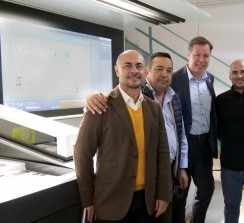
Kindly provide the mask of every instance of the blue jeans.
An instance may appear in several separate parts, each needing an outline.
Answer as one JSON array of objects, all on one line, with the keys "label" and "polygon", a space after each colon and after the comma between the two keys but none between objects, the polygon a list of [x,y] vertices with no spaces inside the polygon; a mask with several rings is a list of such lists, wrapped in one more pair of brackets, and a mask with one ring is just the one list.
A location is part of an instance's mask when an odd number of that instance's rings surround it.
[{"label": "blue jeans", "polygon": [[222,188],[224,199],[225,207],[224,209],[225,223],[238,223],[239,221],[240,210],[240,206],[242,198],[242,191],[244,183],[244,171],[235,171],[222,168],[221,169],[221,180]]}]

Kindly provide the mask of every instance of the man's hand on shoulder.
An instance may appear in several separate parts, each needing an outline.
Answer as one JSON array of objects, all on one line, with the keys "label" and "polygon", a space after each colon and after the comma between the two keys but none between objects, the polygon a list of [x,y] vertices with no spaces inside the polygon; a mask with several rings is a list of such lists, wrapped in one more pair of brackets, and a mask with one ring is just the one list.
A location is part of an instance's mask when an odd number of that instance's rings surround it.
[{"label": "man's hand on shoulder", "polygon": [[94,114],[96,113],[101,114],[103,113],[101,112],[106,112],[107,104],[107,96],[105,94],[101,93],[92,93],[88,95],[86,99],[86,105],[89,110]]}]

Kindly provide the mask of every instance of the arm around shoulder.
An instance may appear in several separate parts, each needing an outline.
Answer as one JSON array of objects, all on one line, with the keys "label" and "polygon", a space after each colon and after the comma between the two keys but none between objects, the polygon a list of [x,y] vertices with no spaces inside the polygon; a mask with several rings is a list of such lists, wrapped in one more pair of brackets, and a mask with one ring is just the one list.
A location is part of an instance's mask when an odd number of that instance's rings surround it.
[{"label": "arm around shoulder", "polygon": [[86,105],[89,110],[94,114],[96,113],[101,114],[102,112],[106,112],[107,104],[107,96],[105,94],[101,93],[92,93],[88,95],[86,99]]}]

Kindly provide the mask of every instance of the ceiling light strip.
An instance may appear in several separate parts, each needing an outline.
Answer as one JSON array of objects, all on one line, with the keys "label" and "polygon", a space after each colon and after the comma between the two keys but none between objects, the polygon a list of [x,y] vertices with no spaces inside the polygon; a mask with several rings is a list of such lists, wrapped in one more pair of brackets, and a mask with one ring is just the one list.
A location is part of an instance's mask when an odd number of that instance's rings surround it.
[{"label": "ceiling light strip", "polygon": [[185,22],[185,19],[182,18],[169,13],[161,10],[145,3],[138,0],[127,0],[129,1],[144,7],[153,11],[154,11],[155,15],[160,16],[158,17],[163,17],[163,18],[177,23],[181,22]]},{"label": "ceiling light strip", "polygon": [[133,3],[123,1],[119,0],[92,0],[95,1],[97,3],[101,4],[104,6],[108,7],[112,7],[113,9],[122,11],[130,14],[148,22],[152,23],[157,25],[161,23],[162,24],[168,24],[172,22],[173,21],[169,18],[158,12],[153,11],[150,9],[140,5]]}]

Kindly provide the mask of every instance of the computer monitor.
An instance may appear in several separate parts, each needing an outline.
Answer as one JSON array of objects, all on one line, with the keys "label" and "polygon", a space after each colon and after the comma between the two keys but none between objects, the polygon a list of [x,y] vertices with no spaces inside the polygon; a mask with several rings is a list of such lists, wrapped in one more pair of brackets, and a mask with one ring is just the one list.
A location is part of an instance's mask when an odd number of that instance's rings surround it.
[{"label": "computer monitor", "polygon": [[84,101],[87,95],[91,92],[97,91],[102,92],[109,92],[113,88],[112,61],[112,39],[110,38],[70,31],[62,29],[44,26],[8,19],[1,19],[0,30],[1,28],[1,65],[2,87],[2,104],[19,109],[31,112],[47,111],[74,108],[80,108],[84,106]]}]

